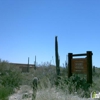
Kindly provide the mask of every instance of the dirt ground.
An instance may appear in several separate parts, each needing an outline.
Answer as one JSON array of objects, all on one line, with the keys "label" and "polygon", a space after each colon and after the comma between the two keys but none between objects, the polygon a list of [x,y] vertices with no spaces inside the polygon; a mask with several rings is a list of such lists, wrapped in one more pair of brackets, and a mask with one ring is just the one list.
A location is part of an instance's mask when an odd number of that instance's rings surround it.
[{"label": "dirt ground", "polygon": [[32,94],[33,92],[31,87],[27,85],[23,85],[19,87],[21,88],[18,90],[15,89],[15,93],[10,96],[9,95],[9,100],[32,100]]}]

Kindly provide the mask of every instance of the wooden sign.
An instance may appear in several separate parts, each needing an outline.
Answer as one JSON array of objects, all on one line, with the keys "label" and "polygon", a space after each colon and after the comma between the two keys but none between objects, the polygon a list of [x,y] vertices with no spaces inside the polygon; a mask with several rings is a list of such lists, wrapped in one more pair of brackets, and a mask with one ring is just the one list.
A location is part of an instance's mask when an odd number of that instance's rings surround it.
[{"label": "wooden sign", "polygon": [[87,59],[85,58],[74,58],[72,59],[71,60],[72,68],[71,69],[72,73],[86,74],[87,74]]},{"label": "wooden sign", "polygon": [[[92,51],[87,51],[86,53],[78,54],[68,53],[68,78],[70,78],[71,77],[73,73],[80,74],[86,74],[87,78],[87,83],[92,84],[93,80],[92,82],[92,55],[93,55]],[[76,56],[87,56],[84,58],[72,58]]]}]

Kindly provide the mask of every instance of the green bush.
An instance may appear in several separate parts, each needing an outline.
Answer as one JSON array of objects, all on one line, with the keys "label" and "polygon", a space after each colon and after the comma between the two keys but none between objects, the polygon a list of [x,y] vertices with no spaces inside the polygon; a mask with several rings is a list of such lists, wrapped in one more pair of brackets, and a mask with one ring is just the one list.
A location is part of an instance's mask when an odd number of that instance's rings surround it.
[{"label": "green bush", "polygon": [[8,96],[13,93],[13,88],[11,87],[5,87],[2,85],[0,85],[0,100],[8,100]]},{"label": "green bush", "polygon": [[[90,97],[90,92],[89,88],[93,86],[89,84],[88,84],[86,80],[86,79],[74,74],[75,75],[72,75],[68,80],[68,77],[66,77],[60,76],[58,80],[59,81],[55,81],[56,85],[55,83],[56,87],[58,85],[59,88],[65,91],[68,89],[68,91],[71,95],[71,92],[73,95],[76,91],[78,95],[79,93],[79,96],[84,97]],[[80,94],[80,90],[82,93],[83,94]]]},{"label": "green bush", "polygon": [[18,87],[20,83],[21,79],[21,78],[18,73],[19,72],[9,70],[6,72],[5,73],[1,78],[2,82],[0,83],[4,86],[15,87]]},{"label": "green bush", "polygon": [[[16,67],[11,65],[6,61],[1,61],[0,64],[0,85],[1,83],[0,88],[0,100],[2,99],[3,100],[3,99],[4,98],[8,98],[6,97],[8,96],[15,91],[12,91],[15,89],[13,88],[19,87],[19,86],[21,82],[21,78],[22,80],[21,75],[21,71],[20,73],[19,69],[15,68]],[[7,100],[5,99],[4,100]]]}]

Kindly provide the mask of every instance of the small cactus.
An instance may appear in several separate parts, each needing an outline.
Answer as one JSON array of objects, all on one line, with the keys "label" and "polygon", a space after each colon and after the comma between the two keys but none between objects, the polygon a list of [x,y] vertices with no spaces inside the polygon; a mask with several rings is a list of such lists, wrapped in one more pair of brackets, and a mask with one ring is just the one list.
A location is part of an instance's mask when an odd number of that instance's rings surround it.
[{"label": "small cactus", "polygon": [[37,87],[39,79],[36,77],[34,77],[33,80],[33,89],[37,89]]},{"label": "small cactus", "polygon": [[39,80],[37,77],[34,77],[32,82],[33,84],[33,89],[32,100],[35,100],[36,96],[37,89]]}]

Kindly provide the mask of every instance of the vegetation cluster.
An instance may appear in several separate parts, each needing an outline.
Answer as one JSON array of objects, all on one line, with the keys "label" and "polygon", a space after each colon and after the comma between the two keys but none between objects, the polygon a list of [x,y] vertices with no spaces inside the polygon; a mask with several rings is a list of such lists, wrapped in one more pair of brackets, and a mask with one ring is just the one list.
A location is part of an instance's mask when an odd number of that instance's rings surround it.
[{"label": "vegetation cluster", "polygon": [[95,72],[93,72],[93,85],[87,84],[86,80],[86,76],[84,75],[75,75],[75,74],[70,78],[67,77],[67,71],[68,69],[64,67],[60,67],[60,73],[59,78],[56,74],[56,66],[49,65],[48,67],[46,64],[44,64],[42,65],[35,70],[29,70],[29,72],[23,73],[20,69],[15,66],[10,65],[9,62],[5,61],[0,61],[0,100],[8,100],[9,95],[13,94],[15,92],[14,89],[17,88],[17,90],[20,86],[21,85],[28,85],[32,87],[32,81],[33,77],[38,77],[40,82],[39,81],[38,87],[38,91],[40,91],[44,89],[55,88],[60,91],[61,91],[67,95],[69,94],[76,95],[82,98],[84,97],[86,98],[90,98],[90,93],[93,91],[100,91],[99,82],[100,84],[99,76],[100,78],[100,70],[99,68],[95,68]]}]

